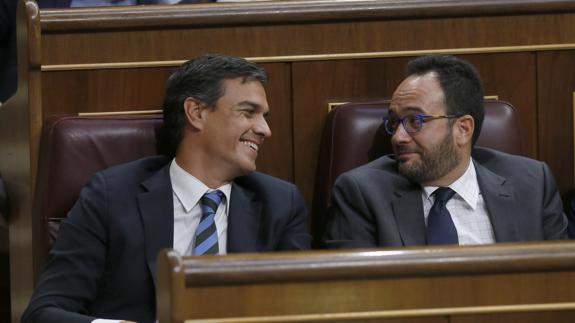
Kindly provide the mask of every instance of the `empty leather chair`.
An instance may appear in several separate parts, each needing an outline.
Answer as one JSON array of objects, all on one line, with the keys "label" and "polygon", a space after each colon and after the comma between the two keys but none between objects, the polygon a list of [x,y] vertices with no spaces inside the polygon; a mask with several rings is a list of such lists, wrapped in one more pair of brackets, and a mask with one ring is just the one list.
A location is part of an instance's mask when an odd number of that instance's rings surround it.
[{"label": "empty leather chair", "polygon": [[[342,173],[366,163],[386,154],[392,153],[390,138],[383,126],[383,117],[387,115],[389,100],[372,102],[350,103],[340,106],[330,111],[324,129],[317,168],[312,217],[312,231],[315,238],[319,239],[323,229],[325,215],[330,204],[331,190],[336,178]],[[513,154],[524,154],[521,142],[519,121],[516,109],[509,103],[497,100],[486,100],[485,105],[485,116],[481,133],[476,145],[495,149]]]}]

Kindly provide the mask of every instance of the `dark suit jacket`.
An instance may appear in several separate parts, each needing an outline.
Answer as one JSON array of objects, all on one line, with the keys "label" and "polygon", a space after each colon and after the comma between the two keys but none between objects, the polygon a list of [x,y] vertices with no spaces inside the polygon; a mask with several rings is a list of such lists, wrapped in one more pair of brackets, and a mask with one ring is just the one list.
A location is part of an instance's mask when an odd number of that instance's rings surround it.
[{"label": "dark suit jacket", "polygon": [[[161,249],[173,247],[173,193],[169,175],[169,159],[162,157],[150,157],[109,169],[95,175],[91,181],[82,191],[79,199],[61,226],[46,269],[40,278],[30,304],[23,317],[23,322],[53,323],[60,322],[90,322],[95,318],[121,319],[147,323],[155,322],[155,283],[156,257]],[[236,179],[232,185],[228,225],[227,249],[228,253],[309,249],[311,239],[306,230],[306,212],[303,200],[293,184],[259,173],[254,173]]]},{"label": "dark suit jacket", "polygon": [[575,191],[573,189],[566,193],[563,199],[564,210],[566,214],[568,221],[568,237],[571,239],[575,239]]},{"label": "dark suit jacket", "polygon": [[[348,247],[405,246],[426,244],[425,226],[420,186],[408,180],[398,173],[396,163],[392,156],[384,156],[372,162],[343,174],[336,181],[333,192],[333,204],[329,217],[324,242],[331,248]],[[472,155],[475,165],[479,187],[485,202],[497,242],[504,242],[555,239],[562,239],[566,237],[567,222],[562,209],[561,200],[556,188],[552,174],[545,163],[523,157],[511,155],[485,148],[475,148]]]}]

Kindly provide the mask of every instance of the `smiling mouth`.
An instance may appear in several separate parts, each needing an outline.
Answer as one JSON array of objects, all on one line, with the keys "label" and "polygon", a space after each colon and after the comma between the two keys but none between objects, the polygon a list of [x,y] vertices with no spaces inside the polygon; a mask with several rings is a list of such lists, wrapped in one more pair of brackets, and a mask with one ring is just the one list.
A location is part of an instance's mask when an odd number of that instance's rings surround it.
[{"label": "smiling mouth", "polygon": [[258,144],[255,143],[255,142],[247,140],[241,140],[242,143],[250,148],[256,152],[258,152],[259,148]]}]

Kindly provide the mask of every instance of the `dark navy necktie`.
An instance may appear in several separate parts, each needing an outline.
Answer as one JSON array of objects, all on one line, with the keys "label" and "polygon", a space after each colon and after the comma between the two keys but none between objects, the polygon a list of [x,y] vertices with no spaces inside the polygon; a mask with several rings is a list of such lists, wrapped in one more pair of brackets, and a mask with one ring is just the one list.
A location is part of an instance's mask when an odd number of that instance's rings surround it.
[{"label": "dark navy necktie", "polygon": [[217,190],[204,194],[200,201],[200,204],[202,212],[202,217],[196,230],[194,250],[193,255],[199,255],[210,254],[214,255],[219,253],[217,229],[215,223],[215,215],[218,207],[224,195],[221,191]]},{"label": "dark navy necktie", "polygon": [[458,244],[458,237],[456,229],[450,214],[446,207],[447,202],[451,199],[455,192],[448,187],[440,187],[433,194],[435,197],[435,201],[428,214],[427,233],[427,245],[450,244]]}]

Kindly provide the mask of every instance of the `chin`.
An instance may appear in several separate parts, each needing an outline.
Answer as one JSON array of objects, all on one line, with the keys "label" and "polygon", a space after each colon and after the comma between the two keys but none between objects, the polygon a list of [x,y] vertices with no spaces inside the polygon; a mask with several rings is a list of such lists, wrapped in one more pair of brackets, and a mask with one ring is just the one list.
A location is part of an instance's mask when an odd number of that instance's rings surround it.
[{"label": "chin", "polygon": [[399,159],[401,160],[397,160],[398,166],[401,168],[410,168],[413,163],[413,161],[408,159]]},{"label": "chin", "polygon": [[398,169],[402,174],[408,176],[409,178],[409,174],[410,174],[419,168],[420,165],[414,161],[405,161],[403,162],[398,162]]},{"label": "chin", "polygon": [[256,167],[255,163],[246,163],[239,166],[241,167],[238,170],[238,172],[240,173],[239,177],[240,176],[246,175],[255,171],[256,171]]}]

